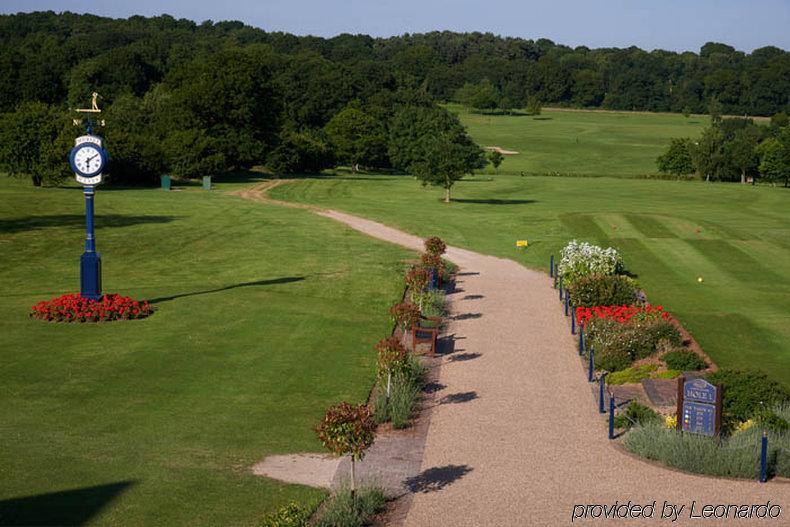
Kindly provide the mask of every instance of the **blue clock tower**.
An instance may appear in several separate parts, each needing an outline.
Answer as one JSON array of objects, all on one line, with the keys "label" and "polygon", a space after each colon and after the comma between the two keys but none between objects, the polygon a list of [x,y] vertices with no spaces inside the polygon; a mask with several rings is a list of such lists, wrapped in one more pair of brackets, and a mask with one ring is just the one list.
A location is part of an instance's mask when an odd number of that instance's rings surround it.
[{"label": "blue clock tower", "polygon": [[[95,188],[102,180],[102,176],[108,161],[108,155],[103,146],[102,138],[93,134],[93,122],[89,117],[86,121],[86,134],[76,138],[74,147],[69,156],[70,166],[75,175],[77,182],[82,184],[85,199],[86,221],[86,232],[84,253],[80,257],[80,297],[97,300],[102,298],[101,267],[101,254],[96,251],[96,244],[94,228],[94,210]],[[94,93],[92,108],[76,110],[80,112],[100,113],[96,101],[98,94]],[[75,124],[81,124],[80,120],[74,120]]]}]

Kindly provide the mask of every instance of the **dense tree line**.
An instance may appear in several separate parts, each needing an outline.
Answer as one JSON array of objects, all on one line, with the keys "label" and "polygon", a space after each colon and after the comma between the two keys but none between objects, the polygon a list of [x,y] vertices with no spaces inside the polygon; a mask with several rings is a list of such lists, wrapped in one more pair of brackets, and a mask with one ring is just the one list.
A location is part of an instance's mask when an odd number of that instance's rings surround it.
[{"label": "dense tree line", "polygon": [[[404,112],[442,113],[435,102],[456,100],[484,109],[526,108],[538,114],[542,103],[631,110],[706,112],[767,115],[790,110],[790,53],[768,46],[746,55],[724,44],[708,43],[698,53],[612,49],[571,48],[543,39],[502,38],[491,34],[438,32],[385,38],[343,34],[329,39],[263,31],[238,22],[200,23],[166,16],[120,20],[68,13],[43,12],[0,16],[0,109],[5,137],[14,138],[32,108],[50,115],[85,104],[94,89],[102,95],[108,125],[104,132],[112,146],[111,170],[114,181],[153,180],[164,171],[187,177],[265,163],[282,173],[316,170],[339,163],[355,167],[394,168],[423,173],[426,161],[397,150],[400,138],[416,132],[414,127],[402,131]],[[451,116],[437,120],[446,128],[424,132],[423,153],[440,148],[455,152],[466,172],[479,165],[483,159]],[[35,151],[0,144],[0,163],[7,169],[22,153]],[[41,178],[56,180],[58,170],[44,171],[45,161],[38,160],[35,169]],[[47,141],[42,133],[35,150],[45,153]],[[56,145],[70,132],[57,128]],[[453,148],[437,145],[448,137],[455,141]],[[54,130],[47,129],[50,144]]]},{"label": "dense tree line", "polygon": [[781,113],[774,115],[769,126],[757,126],[751,118],[722,118],[716,114],[712,114],[712,121],[710,126],[704,130],[700,138],[696,140],[688,138],[672,138],[666,152],[657,158],[657,167],[662,172],[680,176],[694,173],[708,181],[739,181],[744,184],[750,179],[754,182],[759,178],[771,184],[782,182],[786,187],[790,181],[790,129],[787,114]]}]

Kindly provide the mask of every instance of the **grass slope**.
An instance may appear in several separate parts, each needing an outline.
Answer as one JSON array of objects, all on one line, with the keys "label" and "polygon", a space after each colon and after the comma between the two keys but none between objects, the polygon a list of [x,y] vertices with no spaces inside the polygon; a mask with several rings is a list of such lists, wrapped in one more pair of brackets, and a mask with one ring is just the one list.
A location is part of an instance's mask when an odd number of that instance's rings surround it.
[{"label": "grass slope", "polygon": [[342,399],[362,401],[373,381],[374,358],[370,347],[389,330],[387,307],[400,296],[400,261],[411,254],[368,238],[308,212],[258,204],[216,192],[99,189],[96,200],[98,248],[103,252],[104,290],[154,300],[157,312],[148,320],[95,325],[54,325],[26,318],[33,302],[78,289],[78,261],[83,241],[83,200],[79,189],[33,189],[4,179],[0,192],[0,384],[0,523],[91,523],[109,525],[253,525],[266,512],[291,499],[315,504],[321,492],[250,475],[250,466],[266,454],[322,450],[312,429],[326,407]]},{"label": "grass slope", "polygon": [[[574,178],[499,176],[491,178],[476,176],[460,182],[453,191],[453,203],[440,203],[440,189],[424,189],[410,176],[311,179],[279,187],[270,192],[273,197],[335,208],[355,213],[422,235],[439,234],[451,244],[505,257],[547,270],[550,255],[555,253],[572,237],[617,247],[622,251],[629,270],[636,274],[653,302],[664,304],[678,316],[720,366],[757,368],[790,386],[790,228],[787,211],[790,195],[785,189],[695,182],[656,181],[601,178]],[[515,250],[516,239],[528,239],[531,245],[524,253]]]},{"label": "grass slope", "polygon": [[687,118],[679,114],[649,114],[634,112],[573,111],[545,108],[540,116],[520,115],[488,115],[469,112],[459,105],[448,105],[449,109],[457,113],[475,141],[482,146],[495,146],[520,153],[516,155],[507,155],[498,173],[518,174],[522,171],[534,174],[556,173],[601,176],[632,177],[657,173],[655,159],[665,151],[671,137],[697,137],[710,122],[706,116],[691,116]]}]

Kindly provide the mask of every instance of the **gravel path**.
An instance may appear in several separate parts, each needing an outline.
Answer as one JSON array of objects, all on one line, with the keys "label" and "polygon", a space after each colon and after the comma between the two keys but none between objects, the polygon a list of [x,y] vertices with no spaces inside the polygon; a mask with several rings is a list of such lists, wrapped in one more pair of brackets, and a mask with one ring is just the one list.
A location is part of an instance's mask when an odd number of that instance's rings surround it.
[{"label": "gravel path", "polygon": [[[761,485],[755,482],[722,480],[679,473],[630,456],[607,440],[605,421],[598,413],[583,368],[574,352],[575,345],[549,277],[511,261],[450,247],[446,256],[460,267],[456,290],[450,297],[454,317],[446,332],[454,337],[454,351],[444,358],[438,382],[444,385],[442,403],[433,408],[420,475],[411,486],[415,494],[404,524],[411,526],[507,526],[570,525],[575,505],[613,504],[617,500],[645,504],[658,501],[652,520],[577,519],[573,524],[670,525],[670,519],[660,520],[664,501],[685,507],[674,525],[790,525],[790,483],[780,480]],[[765,504],[768,500],[782,507],[780,518],[751,520],[691,519],[689,511],[695,501],[695,515],[707,504]],[[316,211],[369,235],[419,251],[422,247],[422,239],[371,221],[336,211]]]}]

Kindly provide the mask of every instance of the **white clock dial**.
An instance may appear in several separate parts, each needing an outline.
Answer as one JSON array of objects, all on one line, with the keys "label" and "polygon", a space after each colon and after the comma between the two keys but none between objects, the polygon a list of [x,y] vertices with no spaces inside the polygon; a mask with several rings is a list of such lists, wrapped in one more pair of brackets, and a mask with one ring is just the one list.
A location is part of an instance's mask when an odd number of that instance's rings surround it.
[{"label": "white clock dial", "polygon": [[101,152],[96,148],[90,146],[79,149],[74,157],[75,166],[83,173],[88,176],[98,174],[102,167],[102,159]]}]

